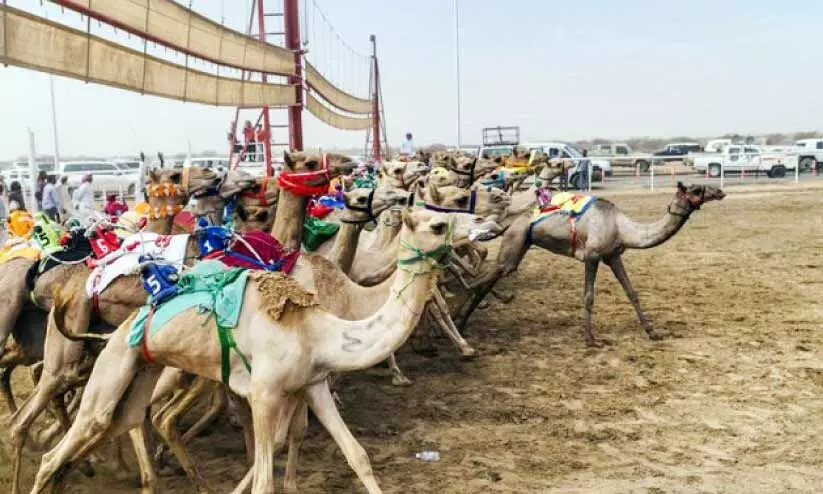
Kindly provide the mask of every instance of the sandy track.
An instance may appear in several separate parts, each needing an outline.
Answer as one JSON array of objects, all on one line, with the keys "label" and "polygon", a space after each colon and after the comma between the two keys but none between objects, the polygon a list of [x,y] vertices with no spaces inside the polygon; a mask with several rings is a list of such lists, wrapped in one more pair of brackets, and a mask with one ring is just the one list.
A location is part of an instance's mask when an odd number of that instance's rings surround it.
[{"label": "sandy track", "polygon": [[[387,493],[472,493],[476,492],[607,493],[721,492],[726,493],[819,492],[823,481],[823,433],[821,427],[823,372],[823,306],[818,302],[823,286],[823,226],[820,191],[759,195],[748,193],[706,206],[674,240],[653,250],[628,252],[625,263],[654,324],[668,336],[662,343],[648,342],[621,290],[606,268],[600,270],[595,320],[598,333],[608,343],[604,349],[586,349],[582,335],[582,264],[533,249],[519,271],[501,285],[518,293],[512,305],[494,304],[476,315],[467,336],[482,354],[475,362],[462,362],[443,340],[439,357],[425,358],[405,349],[398,358],[415,385],[404,389],[392,388],[385,368],[346,376],[341,385],[347,422],[369,452],[380,483]],[[300,484],[303,493],[364,492],[331,439],[313,423],[301,457]],[[207,479],[225,492],[245,473],[241,436],[225,422],[193,443],[192,450]],[[93,479],[71,474],[69,492],[135,492],[136,478],[118,482],[104,469]],[[636,217],[652,219],[663,212],[669,195],[616,196],[620,208]],[[195,492],[183,475],[167,472],[160,479],[165,492]],[[7,483],[10,462],[8,440],[4,438],[0,454],[0,491]],[[414,452],[433,448],[442,452],[440,463],[422,463],[413,458]],[[30,485],[38,457],[28,454],[25,484]],[[20,371],[15,380],[22,393],[29,378]]]}]

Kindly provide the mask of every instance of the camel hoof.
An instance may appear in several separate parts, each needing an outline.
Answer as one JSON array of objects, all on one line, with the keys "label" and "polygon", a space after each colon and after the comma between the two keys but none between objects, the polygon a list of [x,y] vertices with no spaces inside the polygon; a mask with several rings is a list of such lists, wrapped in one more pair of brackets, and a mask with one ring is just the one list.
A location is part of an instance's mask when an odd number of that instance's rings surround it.
[{"label": "camel hoof", "polygon": [[477,309],[487,309],[490,305],[490,303],[489,302],[484,300],[477,305]]},{"label": "camel hoof", "polygon": [[591,339],[591,340],[587,339],[586,342],[586,346],[590,348],[602,348],[605,346],[603,342],[599,340],[595,339]]},{"label": "camel hoof", "polygon": [[470,347],[467,347],[469,346],[458,349],[460,350],[461,358],[464,360],[472,360],[476,358],[477,356],[477,352],[474,348]]},{"label": "camel hoof", "polygon": [[660,341],[664,339],[664,336],[654,330],[647,330],[647,333],[650,340],[655,341]]},{"label": "camel hoof", "polygon": [[153,456],[153,459],[157,466],[162,469],[167,466],[166,449],[165,443],[160,445],[158,445]]},{"label": "camel hoof", "polygon": [[511,303],[514,299],[514,294],[510,293],[501,293],[494,291],[492,292],[498,300],[505,304],[507,304]]},{"label": "camel hoof", "polygon": [[404,387],[410,386],[413,384],[412,383],[409,379],[402,375],[398,376],[397,375],[392,377],[392,384],[393,386]]}]

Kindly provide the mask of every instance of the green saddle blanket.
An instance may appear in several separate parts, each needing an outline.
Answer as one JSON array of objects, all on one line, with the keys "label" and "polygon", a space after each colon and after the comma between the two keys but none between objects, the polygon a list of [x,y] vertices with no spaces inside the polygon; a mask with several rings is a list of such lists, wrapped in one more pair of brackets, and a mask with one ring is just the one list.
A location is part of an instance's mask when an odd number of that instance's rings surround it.
[{"label": "green saddle blanket", "polygon": [[[156,307],[151,318],[148,337],[160,330],[174,317],[189,309],[197,308],[200,313],[213,313],[219,328],[233,328],[237,326],[242,307],[243,297],[248,278],[248,270],[241,268],[229,268],[217,260],[205,260],[198,263],[190,270],[181,276],[177,284],[179,291],[177,295]],[[140,346],[145,334],[147,321],[151,309],[150,305],[144,305],[139,311],[130,328],[128,343],[130,347]]]},{"label": "green saddle blanket", "polygon": [[340,227],[337,223],[323,221],[307,215],[305,219],[302,237],[302,243],[308,251],[314,251],[321,245],[336,234]]}]

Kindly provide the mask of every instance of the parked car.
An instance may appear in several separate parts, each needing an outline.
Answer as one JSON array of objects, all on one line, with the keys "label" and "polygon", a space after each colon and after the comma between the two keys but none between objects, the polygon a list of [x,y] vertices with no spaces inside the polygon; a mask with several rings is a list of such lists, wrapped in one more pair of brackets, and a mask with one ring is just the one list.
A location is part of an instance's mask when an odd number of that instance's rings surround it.
[{"label": "parked car", "polygon": [[[29,163],[26,161],[17,161],[12,164],[11,168],[3,171],[2,175],[7,184],[13,181],[28,181],[30,177],[29,170]],[[54,163],[50,161],[48,162],[42,161],[37,163],[37,167],[38,171],[45,171],[48,173],[53,173],[55,169]]]},{"label": "parked car", "polygon": [[69,177],[67,183],[71,192],[80,185],[83,176],[93,174],[93,186],[96,191],[113,192],[123,190],[129,196],[134,195],[138,180],[138,172],[127,166],[121,166],[114,162],[108,161],[76,161],[72,162],[61,163],[61,175]]},{"label": "parked car", "polygon": [[823,139],[817,138],[810,138],[796,141],[795,146],[799,148],[799,165],[801,171],[807,171],[818,168],[819,163],[823,162]]},{"label": "parked car", "polygon": [[693,142],[691,143],[672,143],[668,144],[661,150],[654,152],[653,154],[656,158],[653,159],[653,164],[661,164],[667,162],[678,161],[682,161],[684,156],[691,152],[695,152],[698,153],[703,151],[702,146],[698,143]]},{"label": "parked car", "polygon": [[195,157],[187,159],[183,162],[183,167],[189,167],[193,166],[217,170],[227,170],[229,167],[229,159],[226,157],[219,157],[213,156],[211,157]]},{"label": "parked car", "polygon": [[744,172],[749,173],[765,173],[772,178],[780,178],[785,176],[787,170],[794,170],[798,165],[798,157],[796,153],[786,152],[786,147],[780,147],[745,145],[727,145],[718,153],[703,153],[695,157],[694,166],[695,170],[704,174],[708,170],[709,177],[718,177],[722,174]]},{"label": "parked car", "polygon": [[623,143],[610,143],[594,145],[590,154],[594,157],[601,157],[608,160],[611,166],[616,167],[628,167],[635,168],[639,167],[641,171],[645,172],[649,169],[652,159],[649,155],[634,153],[628,145]]},{"label": "parked car", "polygon": [[[576,165],[585,159],[581,151],[567,143],[556,141],[554,142],[547,142],[524,144],[523,146],[532,150],[537,149],[545,153],[551,158],[562,158],[575,160]],[[592,164],[592,180],[602,180],[602,175],[608,176],[612,176],[613,172],[612,166],[609,160],[594,157],[589,158]]]}]

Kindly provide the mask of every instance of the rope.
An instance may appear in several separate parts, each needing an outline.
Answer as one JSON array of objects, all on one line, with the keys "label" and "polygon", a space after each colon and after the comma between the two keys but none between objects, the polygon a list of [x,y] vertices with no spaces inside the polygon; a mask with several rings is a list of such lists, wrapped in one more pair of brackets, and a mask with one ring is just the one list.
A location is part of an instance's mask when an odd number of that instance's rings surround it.
[{"label": "rope", "polygon": [[[414,256],[406,259],[399,259],[397,263],[398,269],[412,275],[410,280],[397,292],[396,297],[399,298],[404,291],[416,280],[418,276],[426,274],[434,270],[443,269],[447,264],[448,255],[452,252],[451,240],[453,232],[454,219],[452,218],[449,222],[445,240],[442,245],[430,251],[425,251],[400,239],[400,246],[414,253]],[[416,271],[411,269],[409,266],[422,261],[429,261],[429,269]]]}]

